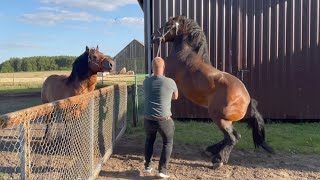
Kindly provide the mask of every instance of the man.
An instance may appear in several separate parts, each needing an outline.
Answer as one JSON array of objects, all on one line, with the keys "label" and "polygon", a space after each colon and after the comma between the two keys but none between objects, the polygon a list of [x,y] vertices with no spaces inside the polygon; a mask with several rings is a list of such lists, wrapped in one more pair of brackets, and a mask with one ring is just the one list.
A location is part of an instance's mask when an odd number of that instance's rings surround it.
[{"label": "man", "polygon": [[173,137],[175,128],[174,123],[171,117],[171,100],[176,100],[178,97],[178,92],[176,84],[173,80],[164,76],[165,63],[163,59],[159,57],[153,58],[152,64],[153,76],[150,77],[144,80],[143,85],[144,92],[145,96],[144,119],[144,124],[146,136],[145,145],[145,173],[150,174],[152,169],[151,164],[151,160],[153,153],[153,147],[156,137],[157,131],[161,136],[163,141],[163,145],[160,159],[158,167],[159,172],[158,176],[162,178],[169,178],[168,172],[167,172],[169,160],[171,155],[173,144]]}]

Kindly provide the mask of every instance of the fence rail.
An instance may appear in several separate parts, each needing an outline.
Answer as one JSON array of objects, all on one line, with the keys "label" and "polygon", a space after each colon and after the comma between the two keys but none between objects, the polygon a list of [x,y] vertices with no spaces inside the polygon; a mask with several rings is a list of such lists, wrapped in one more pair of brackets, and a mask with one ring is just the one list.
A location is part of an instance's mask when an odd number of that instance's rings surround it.
[{"label": "fence rail", "polygon": [[94,179],[99,173],[103,164],[110,157],[114,143],[121,137],[125,130],[126,124],[127,98],[127,85],[124,83],[97,90],[93,92],[38,106],[7,114],[0,116],[0,179]]}]

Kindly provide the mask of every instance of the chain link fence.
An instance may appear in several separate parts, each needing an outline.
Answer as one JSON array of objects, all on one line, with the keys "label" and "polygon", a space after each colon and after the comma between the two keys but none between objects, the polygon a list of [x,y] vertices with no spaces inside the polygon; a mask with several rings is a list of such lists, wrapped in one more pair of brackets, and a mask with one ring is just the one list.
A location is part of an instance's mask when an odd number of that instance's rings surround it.
[{"label": "chain link fence", "polygon": [[125,130],[126,124],[127,102],[127,85],[123,83],[97,90],[93,92],[30,108],[0,116],[0,179],[94,179],[99,173],[103,164],[110,157],[114,143],[121,137]]}]

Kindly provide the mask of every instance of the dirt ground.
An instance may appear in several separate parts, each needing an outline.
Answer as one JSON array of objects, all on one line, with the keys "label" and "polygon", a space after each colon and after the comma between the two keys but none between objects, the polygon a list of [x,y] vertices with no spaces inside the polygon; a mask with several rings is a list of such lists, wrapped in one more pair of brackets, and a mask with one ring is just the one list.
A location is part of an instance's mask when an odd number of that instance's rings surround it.
[{"label": "dirt ground", "polygon": [[41,101],[40,92],[36,93],[32,93],[22,94],[22,93],[17,96],[13,95],[5,94],[0,94],[0,115],[1,115],[19,110],[26,108],[27,108],[41,104]]},{"label": "dirt ground", "polygon": [[[189,145],[174,145],[172,157],[169,169],[170,179],[274,179],[278,180],[285,179],[320,179],[320,155],[312,155],[290,154],[278,153],[275,155],[270,155],[262,151],[232,151],[228,164],[216,170],[211,169],[211,165],[210,158],[203,154],[203,149],[206,147],[200,147]],[[143,140],[128,136],[124,136],[117,144],[113,154],[111,157],[103,167],[98,178],[99,180],[106,179],[156,179],[157,168],[161,147],[161,141],[156,141],[155,148],[153,170],[152,176],[146,176],[143,172]]]}]

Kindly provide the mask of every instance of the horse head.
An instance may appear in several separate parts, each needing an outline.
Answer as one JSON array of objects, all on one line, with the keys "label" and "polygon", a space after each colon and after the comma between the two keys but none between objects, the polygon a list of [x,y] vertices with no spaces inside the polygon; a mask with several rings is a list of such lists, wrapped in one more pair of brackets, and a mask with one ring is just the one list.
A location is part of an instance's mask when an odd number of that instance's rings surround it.
[{"label": "horse head", "polygon": [[95,73],[99,72],[103,72],[105,71],[110,72],[112,69],[113,71],[113,63],[114,63],[112,59],[106,56],[102,53],[99,51],[99,47],[97,45],[97,48],[91,48],[89,49],[86,45],[86,52],[88,55],[88,66],[91,71]]},{"label": "horse head", "polygon": [[[168,21],[166,22],[164,26],[157,30],[157,31],[153,36],[153,43],[169,42],[173,42],[177,43],[174,47],[181,46],[180,51],[182,48],[185,50],[189,49],[189,52],[195,53],[199,56],[201,56],[203,61],[207,64],[211,64],[208,55],[208,47],[206,37],[204,33],[199,25],[195,20],[186,18],[185,16],[178,16],[174,17],[170,17]],[[160,48],[158,48],[158,56]],[[160,34],[157,37],[156,34]]]},{"label": "horse head", "polygon": [[165,25],[158,30],[157,31],[158,37],[154,33],[154,41],[159,40],[162,42],[172,42],[178,35],[182,34],[183,31],[184,21],[187,18],[183,16],[177,16],[175,17],[170,17],[168,21],[165,24]]}]

